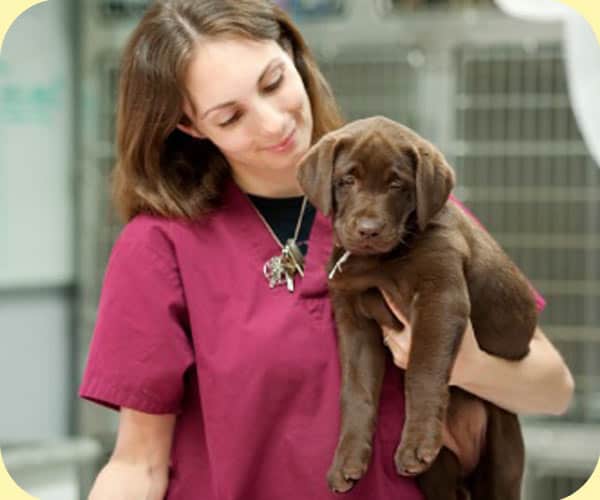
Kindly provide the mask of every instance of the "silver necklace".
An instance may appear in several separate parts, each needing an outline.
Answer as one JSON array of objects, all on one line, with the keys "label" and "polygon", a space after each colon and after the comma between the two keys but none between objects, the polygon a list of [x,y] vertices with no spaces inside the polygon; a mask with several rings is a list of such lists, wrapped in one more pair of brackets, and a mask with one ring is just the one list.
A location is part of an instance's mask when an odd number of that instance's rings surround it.
[{"label": "silver necklace", "polygon": [[297,273],[303,277],[304,257],[297,244],[297,240],[302,222],[308,198],[304,197],[296,225],[293,238],[288,239],[285,244],[283,244],[258,209],[251,203],[260,219],[281,249],[281,253],[270,258],[263,266],[263,273],[269,284],[270,289],[280,285],[285,285],[291,294],[294,290],[294,278]]}]

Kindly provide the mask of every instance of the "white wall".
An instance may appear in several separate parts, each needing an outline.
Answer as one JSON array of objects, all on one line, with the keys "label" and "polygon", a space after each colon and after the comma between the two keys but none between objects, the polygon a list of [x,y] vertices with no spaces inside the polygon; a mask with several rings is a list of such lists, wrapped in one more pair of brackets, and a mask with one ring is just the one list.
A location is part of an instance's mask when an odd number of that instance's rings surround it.
[{"label": "white wall", "polygon": [[73,220],[71,180],[73,151],[71,130],[72,124],[73,86],[71,78],[72,64],[69,55],[69,29],[64,0],[49,0],[31,8],[20,16],[7,32],[0,56],[0,288],[67,284],[73,280]]},{"label": "white wall", "polygon": [[73,363],[70,346],[72,301],[69,291],[74,281],[73,230],[73,132],[72,128],[73,94],[71,22],[66,6],[71,0],[49,0],[31,8],[18,18],[7,33],[0,55],[0,393],[2,397],[0,421],[0,446],[15,442],[62,436],[68,432],[68,413],[74,385],[69,376]]},{"label": "white wall", "polygon": [[69,392],[71,388],[68,380],[71,361],[69,357],[69,328],[70,306],[66,297],[52,293],[42,293],[31,297],[0,297],[0,393],[2,397],[0,421],[0,444],[28,441],[66,435],[67,431]]}]

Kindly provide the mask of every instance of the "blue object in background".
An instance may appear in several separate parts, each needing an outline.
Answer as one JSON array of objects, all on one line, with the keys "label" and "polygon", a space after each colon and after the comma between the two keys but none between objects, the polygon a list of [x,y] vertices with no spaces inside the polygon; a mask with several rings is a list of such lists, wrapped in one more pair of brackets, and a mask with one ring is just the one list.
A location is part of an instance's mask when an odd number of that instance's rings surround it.
[{"label": "blue object in background", "polygon": [[343,9],[343,0],[277,0],[276,3],[290,13],[296,19],[316,18],[342,14]]}]

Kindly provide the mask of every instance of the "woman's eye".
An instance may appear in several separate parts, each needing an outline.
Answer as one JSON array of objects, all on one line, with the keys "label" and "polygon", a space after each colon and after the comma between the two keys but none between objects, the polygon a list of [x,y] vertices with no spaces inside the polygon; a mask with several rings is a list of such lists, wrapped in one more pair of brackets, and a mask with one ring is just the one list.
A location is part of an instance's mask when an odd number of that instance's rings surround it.
[{"label": "woman's eye", "polygon": [[239,112],[235,112],[234,114],[230,116],[227,120],[223,121],[218,124],[219,127],[227,127],[227,126],[232,124],[239,119],[241,115]]},{"label": "woman's eye", "polygon": [[269,92],[271,92],[275,90],[280,86],[283,81],[283,73],[279,72],[277,77],[268,85],[264,87],[264,91]]}]

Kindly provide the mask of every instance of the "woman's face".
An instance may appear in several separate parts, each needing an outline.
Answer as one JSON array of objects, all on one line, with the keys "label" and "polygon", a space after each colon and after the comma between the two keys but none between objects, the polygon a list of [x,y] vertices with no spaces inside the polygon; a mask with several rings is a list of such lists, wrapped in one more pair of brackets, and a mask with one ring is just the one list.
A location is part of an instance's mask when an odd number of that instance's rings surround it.
[{"label": "woman's face", "polygon": [[287,170],[295,174],[295,167],[299,158],[310,146],[313,124],[310,104],[304,85],[289,54],[275,41],[255,41],[248,39],[237,38],[233,39],[214,39],[200,42],[191,61],[187,77],[187,88],[196,110],[195,116],[188,102],[184,104],[184,110],[193,123],[189,126],[179,125],[184,132],[199,138],[208,138],[218,147],[230,163],[235,175],[241,176],[278,177]]}]

